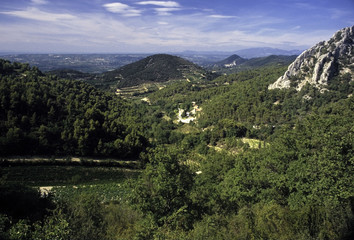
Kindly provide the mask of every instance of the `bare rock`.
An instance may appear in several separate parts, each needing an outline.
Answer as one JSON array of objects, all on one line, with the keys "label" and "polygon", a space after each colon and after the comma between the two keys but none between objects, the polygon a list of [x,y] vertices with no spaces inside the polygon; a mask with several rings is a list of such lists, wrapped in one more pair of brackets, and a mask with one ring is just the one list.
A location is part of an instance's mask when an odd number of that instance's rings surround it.
[{"label": "bare rock", "polygon": [[331,39],[325,42],[321,42],[299,55],[293,63],[289,66],[287,71],[275,82],[269,85],[268,89],[296,87],[295,88],[299,91],[308,83],[323,91],[326,90],[326,87],[333,76],[340,74],[349,73],[354,76],[353,70],[354,62],[354,26],[343,29],[335,33]]}]

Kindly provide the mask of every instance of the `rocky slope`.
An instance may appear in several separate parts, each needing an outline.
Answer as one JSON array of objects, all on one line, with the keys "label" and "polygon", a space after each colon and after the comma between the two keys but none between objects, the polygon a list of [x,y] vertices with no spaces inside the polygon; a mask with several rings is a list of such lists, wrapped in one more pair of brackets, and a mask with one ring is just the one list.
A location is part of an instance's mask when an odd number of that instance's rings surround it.
[{"label": "rocky slope", "polygon": [[329,82],[334,76],[346,74],[350,74],[352,79],[354,75],[354,26],[351,26],[336,32],[330,40],[319,43],[313,47],[305,51],[299,56],[296,59],[288,68],[284,75],[282,76],[275,82],[268,87],[269,89],[294,87],[299,91],[308,83],[323,91],[325,91]]}]

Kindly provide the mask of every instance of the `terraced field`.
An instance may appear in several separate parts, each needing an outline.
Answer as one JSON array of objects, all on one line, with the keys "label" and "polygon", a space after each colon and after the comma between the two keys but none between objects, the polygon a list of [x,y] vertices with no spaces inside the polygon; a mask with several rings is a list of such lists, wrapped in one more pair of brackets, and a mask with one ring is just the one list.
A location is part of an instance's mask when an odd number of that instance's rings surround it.
[{"label": "terraced field", "polygon": [[0,161],[1,166],[0,175],[7,183],[18,184],[24,184],[37,187],[46,186],[61,186],[81,184],[86,185],[111,183],[120,182],[125,179],[134,178],[139,174],[139,162],[135,161],[108,160],[82,159],[74,158],[71,160],[59,158],[55,159],[39,158],[13,158],[11,159],[4,159]]}]

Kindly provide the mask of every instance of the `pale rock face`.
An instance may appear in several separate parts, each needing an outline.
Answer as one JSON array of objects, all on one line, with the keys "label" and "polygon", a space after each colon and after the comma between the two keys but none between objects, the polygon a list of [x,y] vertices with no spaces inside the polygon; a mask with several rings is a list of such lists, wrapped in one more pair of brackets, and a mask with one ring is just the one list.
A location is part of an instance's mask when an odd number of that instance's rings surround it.
[{"label": "pale rock face", "polygon": [[236,60],[231,63],[229,64],[224,64],[224,67],[229,68],[236,66],[237,64]]},{"label": "pale rock face", "polygon": [[328,41],[319,43],[313,47],[305,51],[300,55],[297,58],[288,68],[284,75],[280,77],[277,81],[269,85],[268,89],[295,87],[298,91],[308,83],[323,91],[326,90],[329,81],[333,76],[337,74],[350,73],[354,78],[354,73],[349,66],[354,66],[354,26],[352,26],[341,30],[334,34],[332,38]]}]

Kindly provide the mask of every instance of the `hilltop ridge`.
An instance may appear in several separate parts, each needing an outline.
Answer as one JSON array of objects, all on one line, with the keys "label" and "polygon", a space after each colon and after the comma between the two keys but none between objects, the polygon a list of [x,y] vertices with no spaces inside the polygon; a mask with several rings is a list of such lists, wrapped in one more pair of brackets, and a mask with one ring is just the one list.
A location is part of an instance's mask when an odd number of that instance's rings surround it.
[{"label": "hilltop ridge", "polygon": [[179,57],[166,54],[156,54],[145,58],[136,62],[126,65],[116,70],[104,73],[102,76],[103,81],[115,82],[115,84],[118,88],[136,86],[144,83],[161,82],[166,82],[170,80],[186,80],[195,77],[200,78],[204,77],[206,71],[200,67],[193,63],[189,61]]},{"label": "hilltop ridge", "polygon": [[259,57],[247,59],[243,58],[235,54],[221,61],[215,63],[209,66],[209,69],[221,73],[229,74],[243,71],[253,69],[270,66],[287,66],[291,63],[296,59],[297,55],[289,55],[291,56],[283,55],[271,55],[264,57]]}]

